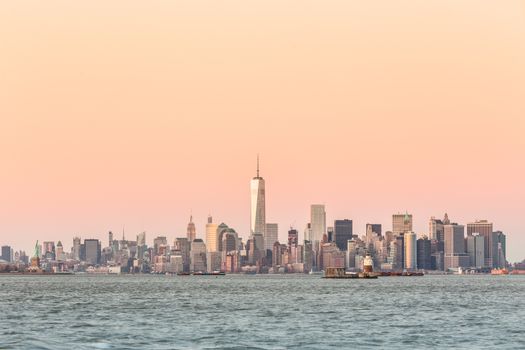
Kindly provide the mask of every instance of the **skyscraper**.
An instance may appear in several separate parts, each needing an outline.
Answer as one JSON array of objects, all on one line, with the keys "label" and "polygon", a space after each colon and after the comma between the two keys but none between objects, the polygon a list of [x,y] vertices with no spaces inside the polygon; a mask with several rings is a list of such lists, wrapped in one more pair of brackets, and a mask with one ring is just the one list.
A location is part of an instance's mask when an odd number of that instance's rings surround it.
[{"label": "skyscraper", "polygon": [[192,215],[190,215],[190,220],[187,227],[187,238],[190,243],[194,241],[196,237],[196,230],[195,225],[192,220]]},{"label": "skyscraper", "polygon": [[343,220],[335,220],[334,225],[334,233],[336,246],[342,251],[346,251],[348,246],[348,240],[352,240],[353,230],[353,224],[352,220],[345,219]]},{"label": "skyscraper", "polygon": [[97,239],[85,239],[84,241],[85,253],[85,260],[88,264],[95,265],[99,264],[100,263],[101,251],[101,245],[99,240]]},{"label": "skyscraper", "polygon": [[142,232],[137,235],[136,243],[137,241],[137,246],[145,246],[146,244],[146,232]]},{"label": "skyscraper", "polygon": [[346,257],[347,261],[346,264],[348,269],[356,269],[355,260],[357,252],[357,242],[352,239],[347,241],[347,250]]},{"label": "skyscraper", "polygon": [[405,268],[409,270],[413,270],[417,269],[417,245],[416,234],[413,232],[405,232],[404,237],[404,248]]},{"label": "skyscraper", "polygon": [[485,237],[479,234],[473,234],[467,236],[466,241],[466,251],[469,256],[470,262],[470,267],[475,267],[480,268],[485,266],[484,250],[485,242]]},{"label": "skyscraper", "polygon": [[380,224],[368,224],[367,222],[366,227],[366,231],[367,235],[370,231],[370,233],[374,233],[380,236],[382,235],[382,225]]},{"label": "skyscraper", "polygon": [[252,235],[256,233],[262,234],[265,240],[266,236],[265,232],[266,228],[265,205],[265,182],[263,178],[259,176],[259,158],[257,155],[257,175],[251,181],[251,227],[250,225]]},{"label": "skyscraper", "polygon": [[55,260],[56,256],[55,253],[55,243],[52,241],[47,241],[43,242],[43,256],[45,259],[54,260]]},{"label": "skyscraper", "polygon": [[253,242],[253,245],[250,250],[250,256],[253,257],[253,263],[256,264],[257,262],[261,262],[261,259],[266,256],[265,245],[264,247],[265,241],[263,235],[259,233],[254,233],[251,238],[251,242]]},{"label": "skyscraper", "polygon": [[468,267],[470,264],[470,258],[465,249],[464,226],[455,224],[451,224],[449,225],[444,225],[445,243],[445,254],[444,258],[445,262],[445,270],[452,268],[464,267]]},{"label": "skyscraper", "polygon": [[[155,255],[161,255],[161,247],[167,247],[167,238],[164,236],[159,236],[153,239],[153,250]],[[166,254],[165,250],[164,253],[165,254]]]},{"label": "skyscraper", "polygon": [[290,229],[288,232],[288,247],[290,250],[294,247],[297,248],[298,244],[298,232],[296,229],[290,228]]},{"label": "skyscraper", "polygon": [[393,217],[393,232],[394,236],[397,236],[402,235],[406,232],[412,232],[412,215],[407,213],[403,214],[394,214]]},{"label": "skyscraper", "polygon": [[[429,236],[430,240],[436,240],[441,242],[444,241],[444,228],[443,230],[444,225],[443,221],[440,220],[435,218],[436,217],[431,217],[429,221]],[[447,214],[444,215],[447,216]]]},{"label": "skyscraper", "polygon": [[390,255],[387,261],[392,264],[392,268],[395,270],[402,270],[404,267],[405,258],[404,260],[404,235],[397,235],[390,243]]},{"label": "skyscraper", "polygon": [[308,223],[304,231],[304,241],[309,241],[311,243],[313,242],[311,226],[311,223]]},{"label": "skyscraper", "polygon": [[58,241],[56,248],[56,260],[60,261],[65,259],[64,258],[63,246],[61,242],[62,241]]},{"label": "skyscraper", "polygon": [[381,231],[382,229],[381,224],[366,224],[366,229],[365,240],[367,248],[367,249],[371,247],[374,243],[378,241],[381,236]]},{"label": "skyscraper", "polygon": [[190,256],[191,244],[188,240],[187,238],[176,238],[174,242],[175,249],[179,251],[181,255],[182,259],[183,271],[185,272],[189,272],[190,266]]},{"label": "skyscraper", "polygon": [[218,246],[217,229],[218,225],[213,223],[213,221],[212,216],[208,216],[208,220],[206,226],[206,245],[208,252],[214,252],[218,251]]},{"label": "skyscraper", "polygon": [[328,228],[327,226],[327,241],[330,242],[334,242],[335,236],[334,232],[334,228],[333,226],[329,226]]},{"label": "skyscraper", "polygon": [[72,254],[72,258],[75,260],[80,260],[81,241],[82,240],[78,237],[74,237],[73,240]]},{"label": "skyscraper", "polygon": [[266,226],[265,248],[267,250],[273,250],[273,247],[274,243],[278,241],[278,224],[276,223],[267,223]]},{"label": "skyscraper", "polygon": [[190,256],[190,272],[207,272],[206,250],[206,246],[202,239],[195,239],[191,241]]},{"label": "skyscraper", "polygon": [[496,231],[491,234],[491,239],[492,263],[492,267],[497,268],[502,268],[506,266],[506,237],[504,233],[500,231]]},{"label": "skyscraper", "polygon": [[417,240],[417,265],[418,269],[424,270],[428,270],[432,269],[431,260],[431,241],[426,236]]},{"label": "skyscraper", "polygon": [[467,236],[470,236],[476,233],[484,237],[484,255],[485,261],[484,266],[493,267],[494,256],[493,234],[492,236],[493,228],[493,224],[485,220],[477,220],[474,222],[467,224]]},{"label": "skyscraper", "polygon": [[326,233],[326,217],[325,206],[321,204],[315,204],[311,206],[311,218],[310,222],[311,228],[311,238],[313,242],[318,241],[316,242],[321,242],[324,234]]},{"label": "skyscraper", "polygon": [[11,262],[12,258],[11,253],[11,247],[9,246],[2,246],[1,249],[1,254],[0,259],[4,260],[8,262]]}]

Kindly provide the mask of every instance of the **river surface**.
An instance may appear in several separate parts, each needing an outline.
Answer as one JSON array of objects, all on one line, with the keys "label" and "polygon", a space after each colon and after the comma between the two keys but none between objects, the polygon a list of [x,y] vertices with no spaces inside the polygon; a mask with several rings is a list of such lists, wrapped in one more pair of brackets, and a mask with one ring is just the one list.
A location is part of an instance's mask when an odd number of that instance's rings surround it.
[{"label": "river surface", "polygon": [[364,348],[397,349],[449,348],[460,349],[525,349],[525,276],[453,276],[385,277],[374,280],[329,280],[306,275],[149,276],[0,276],[0,349],[307,349],[360,349]]}]

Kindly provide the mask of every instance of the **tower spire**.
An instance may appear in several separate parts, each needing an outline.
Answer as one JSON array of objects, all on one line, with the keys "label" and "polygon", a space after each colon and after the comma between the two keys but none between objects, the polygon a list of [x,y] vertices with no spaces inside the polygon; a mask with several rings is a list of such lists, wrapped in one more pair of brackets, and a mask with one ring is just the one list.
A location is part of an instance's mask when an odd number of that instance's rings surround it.
[{"label": "tower spire", "polygon": [[257,179],[259,176],[259,154],[257,154]]}]

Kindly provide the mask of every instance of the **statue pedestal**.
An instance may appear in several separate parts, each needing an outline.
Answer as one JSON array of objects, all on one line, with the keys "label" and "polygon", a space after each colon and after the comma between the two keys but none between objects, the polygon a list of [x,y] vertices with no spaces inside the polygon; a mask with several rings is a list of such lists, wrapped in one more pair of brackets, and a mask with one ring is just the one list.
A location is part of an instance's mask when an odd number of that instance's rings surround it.
[{"label": "statue pedestal", "polygon": [[31,260],[31,267],[34,268],[40,268],[40,261],[39,257],[32,257]]}]

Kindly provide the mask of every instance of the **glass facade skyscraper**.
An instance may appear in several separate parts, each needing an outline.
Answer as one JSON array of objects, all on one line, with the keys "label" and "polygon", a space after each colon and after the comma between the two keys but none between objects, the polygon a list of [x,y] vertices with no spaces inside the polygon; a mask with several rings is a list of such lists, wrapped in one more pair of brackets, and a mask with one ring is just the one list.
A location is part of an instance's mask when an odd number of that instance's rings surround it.
[{"label": "glass facade skyscraper", "polygon": [[257,176],[251,180],[251,225],[250,227],[251,231],[251,235],[258,233],[263,235],[266,240],[265,230],[266,231],[265,201],[265,182],[263,178],[259,176],[259,157],[257,157]]},{"label": "glass facade skyscraper", "polygon": [[343,220],[335,220],[334,225],[334,233],[336,246],[342,251],[347,251],[348,241],[352,239],[353,231],[353,224],[352,220],[345,219]]},{"label": "glass facade skyscraper", "polygon": [[325,206],[320,204],[311,205],[311,240],[314,242],[321,242],[324,234],[326,233],[326,217]]}]

